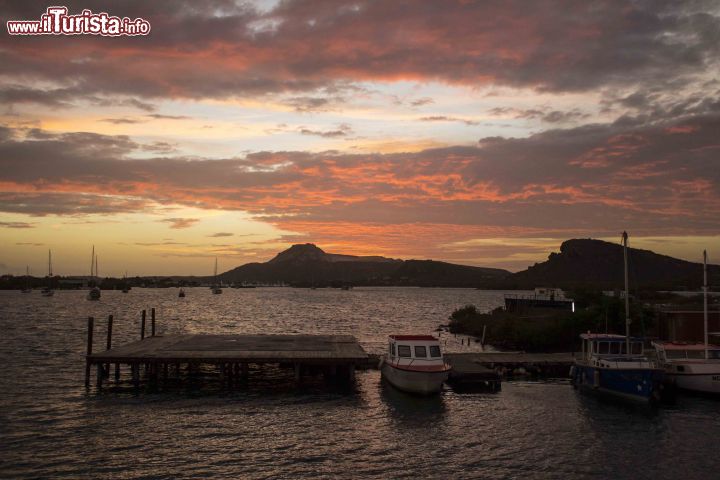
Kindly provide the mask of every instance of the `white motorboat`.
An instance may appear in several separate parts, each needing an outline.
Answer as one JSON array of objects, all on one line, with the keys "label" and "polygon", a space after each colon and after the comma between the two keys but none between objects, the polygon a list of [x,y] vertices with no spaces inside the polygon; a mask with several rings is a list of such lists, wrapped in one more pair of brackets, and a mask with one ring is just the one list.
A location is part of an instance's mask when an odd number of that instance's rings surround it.
[{"label": "white motorboat", "polygon": [[678,388],[698,392],[720,394],[720,346],[709,344],[708,339],[707,270],[707,253],[703,251],[703,262],[704,282],[703,286],[704,300],[704,342],[687,343],[669,342],[653,342],[658,358],[665,370],[666,378]]},{"label": "white motorboat", "polygon": [[666,379],[680,389],[698,392],[720,394],[720,346],[710,344],[698,343],[653,342],[661,364],[665,369]]},{"label": "white motorboat", "polygon": [[440,392],[443,383],[447,380],[451,367],[444,361],[438,339],[429,335],[389,335],[388,350],[381,363],[381,375],[392,385],[402,391],[423,395],[427,395]]}]

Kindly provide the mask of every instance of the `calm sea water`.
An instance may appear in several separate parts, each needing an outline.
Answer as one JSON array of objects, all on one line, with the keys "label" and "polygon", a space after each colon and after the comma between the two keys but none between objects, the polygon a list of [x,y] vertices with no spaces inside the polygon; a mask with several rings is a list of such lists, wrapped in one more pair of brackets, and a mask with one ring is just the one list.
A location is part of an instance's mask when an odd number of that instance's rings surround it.
[{"label": "calm sea water", "polygon": [[[653,411],[619,406],[580,395],[564,382],[508,382],[495,394],[457,394],[448,389],[435,398],[409,397],[380,382],[379,371],[359,372],[354,391],[337,391],[316,381],[295,389],[288,374],[271,370],[252,371],[248,389],[228,391],[217,388],[134,393],[130,388],[108,389],[99,394],[83,389],[86,317],[96,317],[96,350],[104,343],[105,317],[115,315],[114,343],[138,339],[141,308],[157,307],[159,333],[331,333],[355,335],[369,351],[382,351],[387,333],[432,332],[454,308],[471,302],[487,310],[502,302],[502,293],[472,290],[395,288],[341,290],[259,289],[229,290],[217,297],[204,289],[188,289],[186,299],[178,299],[176,289],[136,289],[127,294],[104,292],[101,302],[87,302],[83,292],[58,292],[51,298],[0,291],[0,477],[5,478],[446,478],[684,478],[714,478],[720,465],[720,400],[681,396],[676,406]],[[441,335],[448,351],[470,348],[451,335]]]}]

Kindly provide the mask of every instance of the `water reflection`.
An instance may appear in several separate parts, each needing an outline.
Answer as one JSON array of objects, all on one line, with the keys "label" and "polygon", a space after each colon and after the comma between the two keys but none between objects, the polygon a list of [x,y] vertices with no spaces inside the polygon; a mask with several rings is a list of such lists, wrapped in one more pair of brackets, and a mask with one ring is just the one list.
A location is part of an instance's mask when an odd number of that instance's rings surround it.
[{"label": "water reflection", "polygon": [[86,317],[96,316],[96,348],[103,348],[106,316],[114,314],[114,342],[123,343],[139,339],[140,310],[157,307],[159,333],[326,333],[355,335],[370,352],[383,351],[388,333],[432,332],[454,308],[469,303],[491,307],[502,303],[502,293],[460,289],[356,289],[352,291],[239,288],[214,297],[207,289],[191,289],[182,303],[174,290],[133,289],[130,293],[104,292],[100,302],[86,302],[81,292],[59,291],[51,298],[0,291],[0,461],[2,478],[399,478],[620,478],[708,478],[718,467],[716,447],[720,431],[720,403],[703,398],[680,396],[676,405],[646,416],[632,408],[608,404],[576,392],[567,384],[507,382],[499,393],[459,394],[447,390],[435,397],[415,397],[381,384],[378,370],[359,372],[350,392],[325,385],[321,376],[305,378],[303,386],[295,386],[292,372],[266,367],[251,371],[247,385],[225,388],[213,371],[201,372],[196,386],[136,391],[127,383],[118,390],[86,395],[83,386]]},{"label": "water reflection", "polygon": [[414,428],[425,428],[429,425],[437,424],[442,421],[444,416],[447,412],[447,408],[442,394],[425,396],[414,395],[406,393],[397,389],[384,379],[382,379],[379,385],[382,401],[386,406],[391,419],[401,428],[413,429]]}]

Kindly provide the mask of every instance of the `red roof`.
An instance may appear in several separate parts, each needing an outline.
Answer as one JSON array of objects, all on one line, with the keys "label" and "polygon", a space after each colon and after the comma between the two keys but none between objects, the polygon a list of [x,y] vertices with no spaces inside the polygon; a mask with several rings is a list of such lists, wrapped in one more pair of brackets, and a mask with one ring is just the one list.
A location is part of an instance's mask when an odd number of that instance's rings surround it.
[{"label": "red roof", "polygon": [[611,334],[597,333],[588,333],[590,332],[579,335],[581,338],[586,339],[595,340],[599,339],[606,340],[612,340],[625,339],[624,335]]},{"label": "red roof", "polygon": [[390,339],[391,338],[395,340],[408,341],[438,341],[438,339],[433,336],[429,335],[390,335]]}]

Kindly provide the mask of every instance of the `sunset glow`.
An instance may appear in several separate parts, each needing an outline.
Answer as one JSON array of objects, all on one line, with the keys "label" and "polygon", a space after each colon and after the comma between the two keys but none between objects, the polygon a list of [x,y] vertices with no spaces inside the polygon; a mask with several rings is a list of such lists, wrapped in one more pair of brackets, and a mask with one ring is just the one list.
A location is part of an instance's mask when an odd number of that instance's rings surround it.
[{"label": "sunset glow", "polygon": [[[719,8],[680,3],[645,8],[645,3],[577,2],[559,10],[534,2],[338,2],[290,1],[249,4],[218,0],[205,2],[69,2],[70,13],[85,8],[150,21],[152,34],[138,37],[60,36],[1,36],[0,57],[0,273],[45,273],[47,250],[52,248],[56,274],[87,274],[92,245],[99,253],[100,275],[210,275],[216,256],[223,271],[248,262],[268,260],[293,243],[313,242],[328,252],[439,260],[518,271],[544,259],[566,239],[591,237],[617,241],[623,229],[631,232],[632,246],[699,262],[703,248],[720,258],[720,90],[717,36]],[[3,19],[39,18],[47,6],[34,2],[5,3]]]}]

